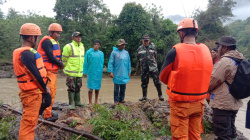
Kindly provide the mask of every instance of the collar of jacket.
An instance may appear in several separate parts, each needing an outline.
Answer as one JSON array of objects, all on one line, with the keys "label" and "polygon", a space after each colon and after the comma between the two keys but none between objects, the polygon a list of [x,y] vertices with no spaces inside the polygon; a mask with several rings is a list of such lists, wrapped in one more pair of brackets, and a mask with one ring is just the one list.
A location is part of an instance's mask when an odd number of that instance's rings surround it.
[{"label": "collar of jacket", "polygon": [[227,52],[222,56],[221,55],[221,59],[223,57],[232,57],[238,59],[245,59],[245,58],[242,53],[241,53],[236,50],[232,50]]},{"label": "collar of jacket", "polygon": [[152,43],[150,42],[148,47],[146,47],[142,44],[143,47],[146,48],[155,48],[155,47],[154,43]]},{"label": "collar of jacket", "polygon": [[82,45],[84,44],[80,42],[78,46],[78,43],[76,41],[72,40],[72,44],[77,47]]}]

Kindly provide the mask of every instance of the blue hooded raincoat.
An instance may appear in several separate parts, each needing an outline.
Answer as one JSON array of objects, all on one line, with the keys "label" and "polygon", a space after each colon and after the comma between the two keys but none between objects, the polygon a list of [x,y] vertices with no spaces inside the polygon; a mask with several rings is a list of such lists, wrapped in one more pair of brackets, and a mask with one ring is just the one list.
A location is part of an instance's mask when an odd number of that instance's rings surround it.
[{"label": "blue hooded raincoat", "polygon": [[102,51],[98,50],[99,51],[96,51],[92,48],[91,48],[86,52],[85,57],[85,59],[83,69],[83,74],[87,74],[87,84],[88,88],[98,90],[101,88],[101,84],[103,72],[104,59],[104,55]]},{"label": "blue hooded raincoat", "polygon": [[113,46],[113,50],[110,56],[109,62],[108,64],[108,68],[107,72],[112,72],[114,75],[113,82],[116,84],[125,84],[130,81],[129,73],[131,73],[131,63],[129,53],[125,50],[119,50],[118,48],[114,47]]}]

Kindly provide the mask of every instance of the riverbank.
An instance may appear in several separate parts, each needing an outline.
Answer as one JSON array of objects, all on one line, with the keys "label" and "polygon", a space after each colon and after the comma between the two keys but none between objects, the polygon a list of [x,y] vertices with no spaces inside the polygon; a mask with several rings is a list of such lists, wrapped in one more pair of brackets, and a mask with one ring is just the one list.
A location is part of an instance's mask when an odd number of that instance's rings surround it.
[{"label": "riverbank", "polygon": [[[20,100],[18,94],[19,91],[16,80],[15,78],[4,78],[0,79],[0,86],[1,90],[0,95],[0,100],[7,104],[8,104],[15,108],[20,108],[21,105]],[[138,99],[142,96],[140,84],[140,77],[131,77],[131,81],[127,84],[125,100],[130,101],[134,103],[138,102]],[[99,97],[99,100],[98,100],[100,104],[107,103],[113,104],[113,83],[111,78],[105,77],[107,78],[103,78],[102,82],[102,86]],[[237,115],[236,121],[236,125],[237,129],[241,131],[246,137],[250,138],[250,136],[249,129],[245,129],[245,118],[246,106],[248,99],[243,100],[244,104],[242,108],[241,107]],[[68,101],[67,89],[66,82],[66,78],[64,77],[59,77],[57,83],[58,85],[57,92],[55,100],[57,102],[62,102],[67,103]],[[81,99],[84,104],[88,104],[88,96],[87,91],[86,78],[83,78],[83,85],[81,89]],[[153,99],[157,98],[157,92],[154,86],[152,79],[150,79],[148,90],[148,97],[149,99]],[[163,84],[162,86],[163,94],[164,99],[168,99],[168,97],[165,90],[166,90],[167,86]]]},{"label": "riverbank", "polygon": [[[151,100],[140,102],[134,102],[136,103],[129,102],[113,107],[111,103],[104,103],[100,105],[89,107],[91,106],[79,107],[74,110],[70,110],[67,104],[58,102],[54,104],[53,108],[53,112],[57,113],[59,117],[55,124],[62,127],[69,127],[82,132],[84,131],[98,136],[104,139],[117,139],[136,138],[140,139],[147,138],[145,139],[167,140],[171,140],[171,134],[169,124],[169,118],[170,110],[169,105],[167,101],[160,101],[156,99],[149,99]],[[66,139],[75,139],[80,136],[71,132],[59,129],[45,123],[38,123],[36,130],[36,140],[53,139],[57,140]],[[9,139],[18,139],[18,132],[20,124],[21,116],[8,109],[1,107],[0,110],[0,119],[5,118],[10,118],[9,123],[13,124],[9,129]],[[211,108],[206,105],[205,110],[203,117],[204,123],[204,129],[207,134],[202,134],[202,140],[210,140],[216,137],[211,133]],[[238,132],[238,140],[247,140],[242,133]],[[21,111],[21,108],[17,109],[17,110]],[[124,133],[120,132],[124,130]]]}]

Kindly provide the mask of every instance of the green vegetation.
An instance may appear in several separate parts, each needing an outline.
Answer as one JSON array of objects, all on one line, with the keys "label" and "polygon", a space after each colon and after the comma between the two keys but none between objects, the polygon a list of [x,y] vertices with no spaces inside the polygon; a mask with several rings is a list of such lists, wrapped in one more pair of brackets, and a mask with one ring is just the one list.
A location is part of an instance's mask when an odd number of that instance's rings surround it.
[{"label": "green vegetation", "polygon": [[227,24],[227,28],[231,31],[229,32],[233,35],[232,36],[236,37],[237,41],[237,46],[239,47],[240,53],[241,51],[244,55],[246,57],[250,58],[250,39],[249,41],[250,35],[250,17],[249,17],[245,20],[238,20],[228,25]]},{"label": "green vegetation", "polygon": [[204,11],[197,10],[195,16],[194,16],[198,23],[199,27],[199,34],[198,41],[203,42],[213,40],[219,40],[221,36],[226,35],[228,35],[229,31],[228,28],[224,27],[223,24],[223,23],[227,21],[232,17],[233,17],[232,10],[236,3],[232,0],[209,0],[208,3],[207,9],[208,10]]},{"label": "green vegetation", "polygon": [[169,123],[166,125],[163,121],[162,119],[154,119],[153,122],[153,126],[159,129],[158,131],[161,136],[171,136],[172,135],[171,132],[171,128]]},{"label": "green vegetation", "polygon": [[[18,12],[13,9],[9,9],[8,15],[3,15],[0,8],[0,56],[1,62],[12,62],[12,52],[22,44],[19,41],[19,30],[22,24],[29,22],[36,23],[41,27],[42,33],[41,39],[44,35],[48,35],[48,27],[51,23],[56,22],[61,24],[63,28],[63,31],[59,40],[62,50],[64,45],[71,42],[71,34],[75,31],[80,31],[83,35],[82,41],[86,51],[93,46],[93,41],[97,38],[101,40],[101,49],[104,53],[105,57],[105,65],[107,65],[112,48],[116,43],[119,38],[124,38],[128,44],[126,48],[131,57],[132,67],[136,68],[137,64],[137,59],[136,50],[141,44],[141,37],[145,34],[149,34],[152,42],[156,45],[158,53],[157,61],[160,69],[166,54],[175,44],[179,42],[176,30],[177,25],[173,23],[170,19],[163,19],[162,8],[154,5],[143,7],[141,5],[134,2],[126,3],[122,9],[121,13],[117,16],[112,15],[107,7],[102,0],[57,0],[54,9],[56,13],[55,18],[46,17],[30,12],[26,15]],[[249,57],[250,53],[249,36],[249,19],[242,21],[237,21],[227,26],[222,24],[233,16],[232,9],[236,3],[232,0],[209,0],[207,11],[196,10],[194,17],[198,22],[199,26],[199,31],[198,42],[206,43],[207,42],[215,42],[223,35],[230,35],[230,33],[237,38],[240,48],[239,50],[243,52]],[[216,46],[212,43],[210,43],[210,49]],[[0,4],[9,1],[1,0]]]},{"label": "green vegetation", "polygon": [[77,121],[75,120],[73,120],[72,123],[68,124],[70,125],[68,126],[73,128],[77,125]]},{"label": "green vegetation", "polygon": [[172,46],[178,42],[178,38],[176,32],[175,32],[177,25],[168,19],[163,19],[161,12],[160,14],[161,9],[155,6],[151,7],[143,7],[139,4],[133,3],[126,3],[123,8],[121,14],[117,16],[112,15],[104,3],[100,0],[77,0],[73,1],[67,0],[57,0],[54,9],[56,13],[55,19],[43,16],[30,12],[26,15],[18,12],[11,8],[6,16],[0,16],[0,59],[4,62],[12,62],[12,52],[22,44],[19,41],[19,30],[22,24],[29,22],[35,23],[41,27],[42,33],[41,39],[44,35],[48,35],[48,27],[51,23],[56,22],[61,24],[63,28],[63,31],[59,40],[62,50],[64,45],[71,42],[71,34],[75,31],[79,31],[84,35],[82,40],[86,51],[93,46],[93,41],[97,38],[101,40],[101,49],[104,53],[105,57],[105,65],[107,65],[111,51],[116,44],[118,39],[123,38],[128,42],[126,49],[130,54],[132,62],[132,67],[136,67],[137,64],[136,53],[137,48],[141,45],[141,37],[145,34],[149,34],[151,38],[158,50],[158,63],[161,65],[167,52]]},{"label": "green vegetation", "polygon": [[3,140],[9,140],[10,138],[9,133],[13,125],[13,123],[9,123],[15,119],[13,116],[7,116],[9,117],[5,117],[0,120],[0,139]]},{"label": "green vegetation", "polygon": [[208,121],[207,120],[203,120],[203,126],[204,132],[205,134],[209,134],[213,132],[212,124]]},{"label": "green vegetation", "polygon": [[74,134],[73,133],[72,137],[71,137],[66,140],[77,140],[75,139],[80,140],[89,140],[89,139],[81,136],[79,137],[78,135]]},{"label": "green vegetation", "polygon": [[123,106],[124,105],[117,105],[114,110],[110,109],[106,106],[102,107],[101,105],[97,105],[93,107],[98,115],[90,120],[89,123],[90,124],[94,126],[93,133],[93,134],[97,135],[101,138],[109,140],[114,139],[126,140],[129,139],[133,140],[142,139],[152,139],[155,137],[151,129],[147,130],[143,130],[140,125],[138,120],[132,120],[128,121],[124,119],[120,120],[113,118],[113,113],[118,111],[122,111],[124,114],[129,113],[129,109],[128,108]]}]

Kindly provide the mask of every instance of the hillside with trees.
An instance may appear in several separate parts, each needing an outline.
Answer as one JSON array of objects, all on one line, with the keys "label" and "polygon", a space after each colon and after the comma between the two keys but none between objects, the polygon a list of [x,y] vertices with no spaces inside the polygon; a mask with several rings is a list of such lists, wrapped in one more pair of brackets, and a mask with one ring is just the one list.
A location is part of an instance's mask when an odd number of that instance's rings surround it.
[{"label": "hillside with trees", "polygon": [[[179,42],[176,30],[177,25],[169,19],[164,19],[162,8],[154,5],[144,7],[141,5],[134,2],[126,3],[119,16],[112,15],[106,5],[100,0],[77,0],[73,1],[67,0],[57,0],[53,10],[56,12],[55,18],[37,15],[37,13],[29,12],[25,15],[16,11],[13,9],[9,9],[7,16],[0,12],[0,56],[1,62],[12,62],[12,51],[21,45],[21,41],[19,41],[19,30],[22,24],[29,22],[35,23],[41,27],[42,33],[40,40],[43,36],[48,34],[47,28],[52,22],[56,22],[62,25],[63,31],[59,40],[62,49],[64,45],[71,42],[71,34],[75,31],[80,31],[83,35],[82,41],[86,51],[93,46],[92,42],[96,39],[101,39],[101,49],[104,53],[105,57],[105,64],[106,66],[113,47],[119,38],[124,38],[128,44],[126,48],[130,54],[132,62],[132,67],[136,68],[137,63],[136,52],[141,43],[141,37],[145,34],[150,35],[151,41],[156,45],[158,52],[158,63],[160,67],[163,62],[166,53],[171,49],[173,45]],[[243,21],[236,21],[227,26],[223,26],[224,22],[233,17],[232,10],[236,3],[232,0],[210,0],[206,11],[196,10],[194,17],[197,21],[199,25],[199,33],[198,42],[207,44],[209,48],[215,47],[214,42],[218,40],[223,35],[231,35],[237,38],[240,51],[248,51],[250,47],[249,40],[250,33],[249,18]],[[0,3],[7,2],[1,0]]]}]

